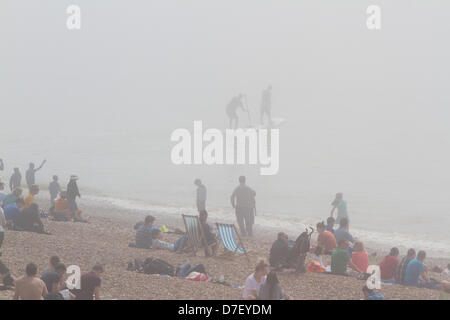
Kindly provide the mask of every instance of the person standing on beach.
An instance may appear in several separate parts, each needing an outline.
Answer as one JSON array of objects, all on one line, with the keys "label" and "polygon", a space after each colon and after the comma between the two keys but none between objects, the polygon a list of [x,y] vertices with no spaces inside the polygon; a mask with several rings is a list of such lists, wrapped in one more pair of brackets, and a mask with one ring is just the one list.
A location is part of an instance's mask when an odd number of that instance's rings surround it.
[{"label": "person standing on beach", "polygon": [[252,189],[246,185],[246,180],[245,176],[239,176],[239,186],[235,188],[235,189],[231,196],[231,203],[235,211],[237,220],[242,236],[252,236],[253,234],[252,228],[254,223],[255,207],[255,200],[256,192]]},{"label": "person standing on beach", "polygon": [[49,189],[51,205],[54,205],[54,203],[58,195],[61,191],[61,189],[60,185],[58,181],[58,176],[56,175],[53,176],[53,180],[49,185]]},{"label": "person standing on beach", "polygon": [[45,158],[38,168],[35,168],[35,164],[34,163],[30,163],[29,165],[29,169],[26,172],[26,182],[29,189],[31,188],[31,186],[35,184],[35,173],[43,167],[43,166],[46,162]]},{"label": "person standing on beach", "polygon": [[194,182],[194,183],[197,187],[196,194],[196,203],[198,211],[199,212],[206,210],[206,209],[207,190],[204,184],[203,185],[200,179],[196,179]]},{"label": "person standing on beach", "polygon": [[14,168],[14,173],[11,175],[9,185],[11,191],[13,191],[15,189],[20,187],[21,185],[21,181],[22,177],[19,168],[15,167],[17,168]]},{"label": "person standing on beach", "polygon": [[228,104],[226,108],[226,112],[229,118],[229,125],[230,129],[237,129],[238,125],[238,120],[237,109],[240,108],[244,111],[248,110],[244,108],[243,101],[243,96],[244,95],[240,94],[236,96],[232,98],[232,99]]},{"label": "person standing on beach", "polygon": [[332,205],[332,209],[329,217],[333,217],[334,212],[337,208],[337,212],[336,223],[339,224],[341,219],[345,218],[349,220],[347,209],[347,204],[345,200],[343,198],[343,194],[341,193],[337,193],[335,198],[331,204]]},{"label": "person standing on beach", "polygon": [[76,198],[79,197],[81,198],[77,184],[78,177],[75,175],[70,175],[70,180],[67,186],[67,196],[68,204],[69,208],[68,208],[71,213],[72,216],[75,216],[75,213],[78,211],[78,207],[76,202]]},{"label": "person standing on beach", "polygon": [[267,115],[268,121],[268,125],[271,125],[272,121],[271,114],[271,104],[272,88],[270,85],[262,92],[261,109],[260,107],[261,125],[265,124],[264,123],[264,115]]}]

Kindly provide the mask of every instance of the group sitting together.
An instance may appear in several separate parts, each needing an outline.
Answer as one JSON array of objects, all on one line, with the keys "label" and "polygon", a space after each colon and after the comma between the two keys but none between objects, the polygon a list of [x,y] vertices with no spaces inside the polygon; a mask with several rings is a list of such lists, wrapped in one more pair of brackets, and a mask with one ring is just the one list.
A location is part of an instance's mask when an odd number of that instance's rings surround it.
[{"label": "group sitting together", "polygon": [[98,264],[94,266],[91,272],[81,275],[79,288],[69,289],[67,285],[68,274],[66,266],[62,264],[57,256],[50,257],[50,266],[39,278],[38,273],[38,267],[33,263],[28,263],[25,269],[25,275],[17,278],[11,275],[7,267],[0,263],[0,274],[3,276],[4,290],[14,290],[14,295],[13,299],[18,300],[91,300],[100,300],[101,275],[104,271],[103,267]]},{"label": "group sitting together", "polygon": [[[143,222],[138,223],[134,227],[136,231],[135,243],[130,243],[129,246],[144,249],[160,249],[178,253],[183,253],[191,251],[192,249],[188,236],[181,231],[177,230],[175,233],[183,234],[173,243],[164,240],[164,233],[161,229],[154,225],[155,219],[152,215],[148,215]],[[199,214],[200,228],[201,226],[206,242],[205,247],[212,246],[212,254],[215,254],[217,247],[217,240],[216,236],[207,222],[208,214],[206,210],[202,210]],[[211,254],[208,250],[206,253],[207,256]]]},{"label": "group sitting together", "polygon": [[[313,255],[311,262],[307,265],[307,270],[311,272],[321,272],[341,275],[354,276],[366,280],[371,274],[367,273],[369,266],[369,256],[364,248],[364,244],[353,237],[349,231],[349,223],[347,218],[340,219],[340,224],[338,229],[334,231],[334,219],[330,217],[327,221],[327,225],[323,222],[317,223],[317,230],[318,234],[317,245],[309,250]],[[450,283],[445,281],[438,281],[428,276],[427,272],[428,268],[423,264],[426,256],[425,251],[419,251],[416,257],[416,251],[413,249],[409,249],[406,256],[400,261],[398,257],[400,249],[393,247],[388,255],[384,257],[379,265],[380,275],[380,279],[382,283],[399,284],[410,286],[424,287],[437,290],[449,288]],[[269,261],[271,267],[275,270],[290,267],[288,261],[292,243],[286,234],[281,232],[271,248]],[[331,265],[326,267],[321,256],[324,255],[331,255]]]},{"label": "group sitting together", "polygon": [[12,193],[6,196],[3,200],[3,212],[6,224],[5,228],[18,231],[29,231],[41,233],[48,233],[44,230],[44,226],[41,220],[39,206],[34,202],[34,198],[39,192],[39,187],[36,185],[32,185],[28,194],[23,199],[21,196],[23,192],[21,188],[15,188]]}]

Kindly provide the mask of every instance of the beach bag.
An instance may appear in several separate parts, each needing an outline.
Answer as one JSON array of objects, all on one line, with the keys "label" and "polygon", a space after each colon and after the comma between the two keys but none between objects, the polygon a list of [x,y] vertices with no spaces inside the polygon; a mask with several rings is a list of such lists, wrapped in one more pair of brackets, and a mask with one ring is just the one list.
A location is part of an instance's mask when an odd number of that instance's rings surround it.
[{"label": "beach bag", "polygon": [[170,264],[163,260],[159,259],[147,259],[144,263],[144,273],[147,274],[163,274],[173,276],[175,273],[175,268]]},{"label": "beach bag", "polygon": [[323,268],[317,260],[313,260],[308,264],[307,269],[310,272],[315,273],[319,273],[327,271]]}]

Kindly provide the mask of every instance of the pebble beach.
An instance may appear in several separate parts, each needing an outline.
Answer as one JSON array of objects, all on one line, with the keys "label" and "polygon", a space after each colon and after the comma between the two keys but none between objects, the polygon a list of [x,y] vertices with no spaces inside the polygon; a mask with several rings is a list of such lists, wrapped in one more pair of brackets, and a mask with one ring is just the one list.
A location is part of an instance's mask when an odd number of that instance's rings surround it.
[{"label": "pebble beach", "polygon": [[[101,299],[113,300],[166,299],[208,299],[231,300],[241,299],[241,289],[235,287],[244,285],[246,277],[252,273],[257,262],[262,259],[268,260],[269,251],[277,233],[259,229],[256,221],[255,237],[243,239],[250,262],[241,254],[230,258],[221,256],[224,250],[220,245],[217,257],[205,257],[203,251],[199,251],[195,256],[191,253],[177,254],[161,250],[129,248],[128,243],[134,242],[135,232],[132,226],[149,214],[156,217],[156,226],[165,225],[172,230],[176,228],[184,230],[182,218],[137,210],[128,212],[109,204],[83,200],[81,205],[86,216],[89,216],[89,223],[57,222],[43,219],[46,230],[52,234],[47,235],[28,232],[6,231],[2,251],[2,260],[14,276],[22,276],[27,263],[32,262],[38,265],[40,274],[48,268],[49,258],[57,254],[65,265],[78,265],[83,273],[90,271],[94,264],[99,263],[104,264],[105,272],[102,276]],[[300,300],[310,299],[317,300],[327,299],[338,300],[344,299],[357,300],[362,299],[362,289],[364,281],[350,277],[322,274],[307,273],[298,275],[288,271],[278,272],[279,280],[284,291],[291,299]],[[188,261],[193,265],[203,263],[212,279],[223,279],[232,286],[210,282],[199,282],[164,276],[142,274],[127,270],[127,264],[137,258],[144,260],[149,257],[162,259],[177,267]],[[395,285],[382,285],[379,292],[389,299],[427,299],[436,300],[439,296],[439,291]],[[375,249],[367,249],[370,256],[370,264],[377,264],[389,250]],[[425,262],[429,267],[446,265],[448,261],[444,258],[430,258]],[[12,299],[13,291],[0,291],[0,299]],[[165,234],[165,241],[173,242],[180,236],[175,234]],[[431,272],[430,276],[439,279],[445,279],[443,275]],[[42,198],[39,203],[45,209],[48,205]],[[209,218],[210,225],[216,222],[212,213]],[[329,264],[329,256],[324,256],[324,262]],[[290,238],[295,239],[299,234],[289,234]],[[312,257],[308,256],[307,261]]]}]

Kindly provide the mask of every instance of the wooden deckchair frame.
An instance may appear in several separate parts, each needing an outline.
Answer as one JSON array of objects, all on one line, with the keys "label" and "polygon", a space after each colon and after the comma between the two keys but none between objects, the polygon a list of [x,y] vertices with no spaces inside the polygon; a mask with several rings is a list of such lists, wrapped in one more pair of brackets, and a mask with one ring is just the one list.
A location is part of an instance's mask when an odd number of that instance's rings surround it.
[{"label": "wooden deckchair frame", "polygon": [[210,247],[214,246],[214,244],[208,245],[205,237],[203,228],[201,226],[200,219],[199,221],[199,216],[189,215],[182,214],[182,216],[185,227],[187,237],[187,241],[190,243],[194,251],[194,255],[196,255],[197,251],[200,247],[199,247],[191,241],[189,236],[188,229],[186,221],[186,217],[195,219],[197,224],[200,231],[200,241],[204,243],[203,247],[204,247],[205,252],[205,256],[208,256],[210,248]]},{"label": "wooden deckchair frame", "polygon": [[[231,252],[233,257],[234,256],[235,256],[238,249],[240,248],[245,252],[243,252],[245,255],[249,263],[250,263],[250,260],[248,256],[247,251],[239,234],[234,224],[218,223],[216,223],[216,226],[219,231],[219,225],[230,226],[234,229],[233,230],[237,237],[237,241],[235,250],[233,251],[228,250],[223,244],[223,240],[221,238],[220,240],[224,248],[225,252]],[[218,233],[220,237],[220,233],[218,231]]]}]

